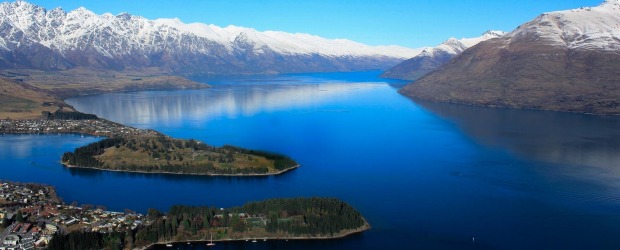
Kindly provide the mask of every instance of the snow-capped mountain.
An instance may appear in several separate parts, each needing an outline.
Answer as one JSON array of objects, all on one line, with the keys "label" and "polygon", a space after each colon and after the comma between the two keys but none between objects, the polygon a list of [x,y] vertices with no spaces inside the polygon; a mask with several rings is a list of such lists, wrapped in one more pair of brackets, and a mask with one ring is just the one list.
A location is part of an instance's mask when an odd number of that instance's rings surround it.
[{"label": "snow-capped mountain", "polygon": [[186,24],[177,19],[161,19],[151,20],[126,13],[98,15],[84,8],[66,12],[59,8],[50,10],[22,1],[0,3],[0,68],[29,68],[59,70],[80,66],[120,69],[130,67],[157,67],[177,73],[196,74],[260,73],[279,72],[328,71],[386,68],[418,53],[418,50],[395,46],[370,46],[343,39],[327,39],[307,34],[293,34],[276,31],[261,32],[250,28],[232,26],[221,27],[199,23]]},{"label": "snow-capped mountain", "polygon": [[594,7],[585,7],[577,9],[544,13],[532,21],[521,26],[514,31],[507,35],[507,39],[510,43],[525,40],[535,40],[551,46],[573,50],[591,50],[620,51],[620,0],[606,0],[600,6]]},{"label": "snow-capped mountain", "polygon": [[463,39],[450,38],[439,45],[435,47],[422,49],[424,50],[414,57],[407,60],[391,68],[384,73],[381,77],[409,80],[415,80],[430,72],[431,72],[440,67],[465,50],[483,41],[494,38],[500,37],[506,34],[505,32],[491,30],[478,37],[472,38],[461,38]]},{"label": "snow-capped mountain", "polygon": [[490,106],[611,114],[620,114],[620,0],[608,0],[596,7],[587,7],[570,10],[545,13],[502,37],[485,41],[465,51],[442,67],[400,90],[403,94],[427,100]]}]

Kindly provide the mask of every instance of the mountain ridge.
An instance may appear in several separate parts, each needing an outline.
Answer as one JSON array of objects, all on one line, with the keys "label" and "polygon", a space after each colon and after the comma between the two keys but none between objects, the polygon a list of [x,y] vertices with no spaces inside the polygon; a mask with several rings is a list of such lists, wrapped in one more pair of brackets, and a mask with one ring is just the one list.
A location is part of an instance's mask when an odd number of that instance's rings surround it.
[{"label": "mountain ridge", "polygon": [[620,22],[620,0],[606,1],[600,6],[544,13],[502,37],[482,42],[466,50],[441,68],[402,88],[399,92],[410,97],[434,101],[497,107],[536,109],[571,112],[603,114],[620,114]]},{"label": "mountain ridge", "polygon": [[435,47],[425,48],[417,55],[400,63],[384,72],[381,77],[386,78],[390,78],[406,80],[416,80],[424,75],[437,69],[465,50],[477,44],[482,41],[503,36],[507,33],[502,31],[490,30],[478,37],[470,38],[464,38],[458,39],[454,38],[450,38]]},{"label": "mountain ridge", "polygon": [[151,20],[127,13],[98,15],[82,7],[67,13],[59,7],[51,10],[22,1],[0,3],[0,68],[29,68],[47,70],[64,70],[79,66],[120,70],[128,68],[157,67],[178,74],[239,74],[284,73],[320,71],[345,71],[384,68],[392,66],[406,58],[419,52],[419,50],[396,46],[370,46],[344,39],[327,39],[307,34],[293,34],[276,31],[261,32],[254,29],[234,26],[222,27],[198,23],[186,24],[177,19],[159,19]]}]

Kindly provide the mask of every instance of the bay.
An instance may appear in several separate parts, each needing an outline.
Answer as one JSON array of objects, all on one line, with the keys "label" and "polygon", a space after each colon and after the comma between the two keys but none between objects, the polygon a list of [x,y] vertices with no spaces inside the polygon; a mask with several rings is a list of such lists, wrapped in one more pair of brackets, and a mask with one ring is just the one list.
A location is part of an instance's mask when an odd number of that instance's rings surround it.
[{"label": "bay", "polygon": [[112,210],[130,209],[144,212],[149,207],[165,210],[172,204],[235,206],[249,201],[280,197],[315,196],[335,197],[346,201],[361,211],[373,227],[370,231],[340,240],[322,241],[235,243],[218,244],[218,248],[276,249],[288,248],[357,249],[396,248],[449,249],[558,249],[615,249],[620,247],[620,172],[620,118],[538,111],[495,109],[413,101],[395,92],[405,83],[377,78],[378,72],[353,72],[197,79],[212,84],[214,88],[198,90],[128,92],[72,98],[66,101],[79,110],[134,127],[155,129],[174,137],[198,139],[217,146],[228,144],[288,154],[301,164],[300,168],[280,176],[262,177],[217,177],[134,174],[63,168],[58,162],[61,153],[98,139],[73,135],[0,135],[2,171],[0,179],[39,182],[55,185],[65,201],[103,205]]}]

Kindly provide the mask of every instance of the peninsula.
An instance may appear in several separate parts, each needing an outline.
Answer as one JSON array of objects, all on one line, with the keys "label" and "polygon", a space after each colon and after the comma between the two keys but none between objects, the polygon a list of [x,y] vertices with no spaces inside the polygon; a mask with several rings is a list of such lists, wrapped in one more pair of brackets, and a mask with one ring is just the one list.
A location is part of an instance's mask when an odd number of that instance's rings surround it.
[{"label": "peninsula", "polygon": [[37,184],[24,184],[0,180],[0,233],[4,239],[0,244],[0,248],[14,248],[19,245],[29,249],[36,247],[50,249],[141,249],[158,244],[169,244],[173,242],[207,241],[224,241],[258,239],[264,240],[269,239],[327,239],[338,238],[370,229],[369,225],[359,212],[343,201],[332,198],[301,198],[279,199],[251,202],[239,207],[228,208],[177,206],[172,206],[166,214],[150,208],[147,214],[138,213],[127,209],[123,212],[107,211],[105,207],[86,204],[66,204],[57,196],[54,187]]},{"label": "peninsula", "polygon": [[149,173],[189,174],[196,175],[232,175],[236,176],[253,175],[270,175],[283,173],[299,166],[294,160],[282,155],[260,151],[250,150],[232,146],[214,147],[195,140],[185,140],[175,139],[160,134],[149,136],[132,136],[107,138],[76,149],[74,152],[67,152],[62,157],[62,163],[69,167],[76,167],[115,171]]},{"label": "peninsula", "polygon": [[48,119],[26,120],[0,120],[0,134],[7,134],[74,133],[108,137],[100,141],[78,148],[73,152],[67,152],[62,157],[62,163],[68,167],[92,168],[102,170],[130,172],[204,175],[227,175],[236,176],[269,175],[280,174],[293,169],[299,166],[295,161],[284,155],[240,148],[232,146],[214,147],[199,141],[175,139],[153,130],[138,129],[77,112],[56,112],[47,114]]}]

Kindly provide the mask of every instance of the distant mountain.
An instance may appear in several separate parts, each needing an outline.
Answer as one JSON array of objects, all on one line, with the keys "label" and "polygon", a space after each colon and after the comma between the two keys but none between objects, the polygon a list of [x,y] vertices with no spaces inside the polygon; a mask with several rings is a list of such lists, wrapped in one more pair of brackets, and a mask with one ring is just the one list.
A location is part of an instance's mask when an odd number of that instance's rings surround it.
[{"label": "distant mountain", "polygon": [[461,39],[451,38],[436,47],[424,49],[421,53],[389,69],[381,75],[381,77],[408,80],[415,80],[440,67],[465,50],[477,44],[482,41],[503,36],[506,33],[502,31],[487,31],[481,36],[474,38],[465,38]]},{"label": "distant mountain", "polygon": [[620,114],[620,0],[609,0],[596,7],[592,7],[546,13],[523,25],[503,37],[482,42],[465,51],[444,66],[400,90],[403,94],[418,98],[436,101],[489,106],[609,114]]},{"label": "distant mountain", "polygon": [[253,29],[233,26],[221,27],[199,23],[186,24],[176,19],[163,19],[151,20],[125,13],[116,15],[108,14],[98,15],[84,8],[66,12],[59,8],[50,10],[22,1],[0,3],[0,69],[27,68],[46,70],[64,70],[78,66],[108,69],[118,69],[154,67],[177,74],[241,74],[328,71],[343,71],[388,68],[418,53],[418,50],[395,46],[370,46],[343,39],[328,39],[306,34],[293,34],[275,31],[260,32]]}]

